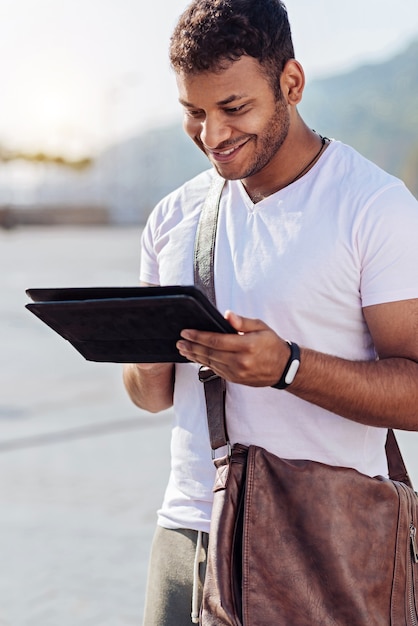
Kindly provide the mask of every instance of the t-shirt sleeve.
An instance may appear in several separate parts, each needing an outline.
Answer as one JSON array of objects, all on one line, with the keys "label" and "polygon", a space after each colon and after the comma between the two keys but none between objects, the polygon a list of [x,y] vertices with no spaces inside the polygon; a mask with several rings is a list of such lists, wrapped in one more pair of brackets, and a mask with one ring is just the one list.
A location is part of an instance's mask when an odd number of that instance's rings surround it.
[{"label": "t-shirt sleeve", "polygon": [[160,280],[156,249],[155,251],[154,241],[156,224],[156,210],[155,210],[148,219],[141,236],[140,278],[140,281],[154,285],[160,285]]},{"label": "t-shirt sleeve", "polygon": [[363,212],[359,224],[357,236],[361,267],[361,297],[363,307],[383,303],[418,298],[418,202],[402,183],[398,182],[377,193]]}]

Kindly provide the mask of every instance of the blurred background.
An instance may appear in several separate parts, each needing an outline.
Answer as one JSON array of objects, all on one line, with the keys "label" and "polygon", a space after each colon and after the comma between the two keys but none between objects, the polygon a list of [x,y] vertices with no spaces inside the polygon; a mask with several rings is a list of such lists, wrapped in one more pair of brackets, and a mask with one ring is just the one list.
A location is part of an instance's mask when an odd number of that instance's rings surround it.
[{"label": "blurred background", "polygon": [[[147,560],[155,519],[168,475],[170,412],[154,417],[133,407],[124,393],[119,365],[89,363],[24,309],[27,287],[110,285],[137,284],[141,229],[154,204],[165,194],[208,166],[206,160],[183,134],[174,78],[168,66],[167,47],[172,28],[187,2],[176,0],[148,3],[130,0],[0,0],[0,75],[2,87],[0,122],[0,382],[0,626],[119,626],[141,623]],[[337,3],[332,0],[287,0],[297,57],[306,70],[307,85],[301,111],[307,122],[320,133],[346,141],[387,170],[403,178],[413,193],[418,197],[418,8],[415,0],[354,0],[350,3]],[[418,485],[417,434],[398,433],[412,477]]]}]

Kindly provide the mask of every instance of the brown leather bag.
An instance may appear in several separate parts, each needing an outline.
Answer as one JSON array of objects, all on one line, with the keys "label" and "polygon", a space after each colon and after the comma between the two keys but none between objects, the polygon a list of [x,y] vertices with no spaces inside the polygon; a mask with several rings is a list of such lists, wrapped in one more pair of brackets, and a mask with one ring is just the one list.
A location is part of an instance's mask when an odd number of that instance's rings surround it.
[{"label": "brown leather bag", "polygon": [[244,447],[238,444],[233,447],[231,456],[216,460],[217,472],[201,621],[204,626],[312,626],[412,626],[418,624],[418,557],[415,536],[418,520],[418,501],[412,489],[404,483],[379,477],[371,478],[351,469],[334,467],[311,461],[282,459],[257,446]]},{"label": "brown leather bag", "polygon": [[[418,553],[416,539],[418,520],[418,500],[409,480],[394,434],[389,430],[386,448],[390,478],[371,478],[353,469],[332,466],[308,460],[284,460],[257,446],[234,445],[231,454],[215,461],[217,472],[201,618],[202,626],[418,626]],[[195,281],[214,303],[213,262],[217,208],[222,187],[222,180],[210,191],[202,216],[196,242]],[[203,367],[200,378],[204,383],[212,448],[216,449],[228,442],[224,416],[225,383]]]}]

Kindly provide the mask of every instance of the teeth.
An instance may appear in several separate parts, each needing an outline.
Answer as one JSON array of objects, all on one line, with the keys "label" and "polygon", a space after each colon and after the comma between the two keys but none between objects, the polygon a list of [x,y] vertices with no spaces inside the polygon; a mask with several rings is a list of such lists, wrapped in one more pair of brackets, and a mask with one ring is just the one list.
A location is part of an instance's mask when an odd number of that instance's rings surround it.
[{"label": "teeth", "polygon": [[232,148],[232,149],[220,152],[218,152],[218,154],[226,156],[232,153],[233,153],[236,148]]},{"label": "teeth", "polygon": [[228,155],[232,153],[233,151],[234,153],[235,148],[231,148],[233,149],[227,150],[225,151],[220,154],[227,155]]}]

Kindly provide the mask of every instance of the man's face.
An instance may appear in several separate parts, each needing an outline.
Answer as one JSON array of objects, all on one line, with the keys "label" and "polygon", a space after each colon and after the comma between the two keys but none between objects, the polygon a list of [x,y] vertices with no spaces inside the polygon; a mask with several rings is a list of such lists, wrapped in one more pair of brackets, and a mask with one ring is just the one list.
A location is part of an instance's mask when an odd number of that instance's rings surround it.
[{"label": "man's face", "polygon": [[204,72],[192,75],[177,75],[177,82],[180,102],[184,109],[184,129],[197,145],[208,157],[220,175],[226,179],[244,179],[257,175],[273,162],[277,153],[287,136],[289,128],[289,110],[283,99],[276,100],[272,87],[259,62],[252,57],[244,56],[237,61],[230,63],[227,68],[216,72]]}]

